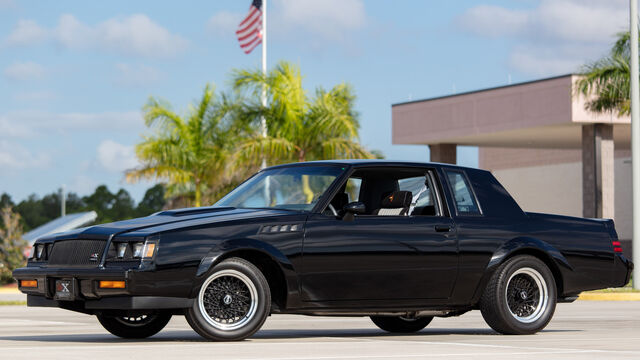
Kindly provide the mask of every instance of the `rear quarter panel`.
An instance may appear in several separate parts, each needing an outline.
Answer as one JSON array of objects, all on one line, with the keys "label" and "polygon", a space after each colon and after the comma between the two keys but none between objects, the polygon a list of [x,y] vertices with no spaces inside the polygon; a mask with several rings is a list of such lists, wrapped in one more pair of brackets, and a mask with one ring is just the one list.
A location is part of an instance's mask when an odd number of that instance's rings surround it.
[{"label": "rear quarter panel", "polygon": [[614,271],[614,254],[612,250],[611,239],[605,221],[564,216],[533,213],[527,213],[529,220],[527,224],[527,232],[532,236],[553,246],[563,254],[572,268],[571,270],[563,272],[564,280],[564,294],[570,294],[588,290],[615,286]]}]

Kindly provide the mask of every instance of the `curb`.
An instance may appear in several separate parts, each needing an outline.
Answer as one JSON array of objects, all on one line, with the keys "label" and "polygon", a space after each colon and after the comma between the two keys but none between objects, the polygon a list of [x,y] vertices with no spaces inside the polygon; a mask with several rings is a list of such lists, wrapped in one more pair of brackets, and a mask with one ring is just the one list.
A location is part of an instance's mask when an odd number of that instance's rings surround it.
[{"label": "curb", "polygon": [[585,293],[580,293],[578,300],[593,301],[640,301],[640,293],[636,292],[622,293]]},{"label": "curb", "polygon": [[0,294],[21,294],[21,292],[16,288],[0,288]]}]

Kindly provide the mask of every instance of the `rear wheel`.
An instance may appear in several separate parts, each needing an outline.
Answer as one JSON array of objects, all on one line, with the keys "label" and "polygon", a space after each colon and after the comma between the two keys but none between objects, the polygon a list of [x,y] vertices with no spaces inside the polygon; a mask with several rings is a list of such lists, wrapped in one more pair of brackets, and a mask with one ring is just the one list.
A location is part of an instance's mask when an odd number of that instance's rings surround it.
[{"label": "rear wheel", "polygon": [[480,307],[484,320],[495,330],[504,334],[532,334],[541,330],[549,323],[555,311],[557,292],[554,277],[548,267],[540,260],[532,256],[517,256],[508,260],[497,269],[490,280],[484,292],[480,302]]},{"label": "rear wheel", "polygon": [[185,315],[188,322],[197,333],[210,340],[226,341],[241,340],[250,336],[260,329],[269,314],[271,306],[271,299],[270,290],[266,279],[259,269],[251,263],[241,258],[230,258],[215,266],[211,273],[204,282],[192,307],[188,309]]},{"label": "rear wheel", "polygon": [[134,316],[123,316],[97,315],[98,320],[104,328],[112,334],[122,338],[146,338],[154,335],[163,329],[167,324],[171,318],[171,314],[165,313],[151,313]]},{"label": "rear wheel", "polygon": [[428,325],[432,321],[433,317],[407,318],[402,317],[380,316],[370,316],[371,320],[381,329],[393,333],[408,333],[420,331]]}]

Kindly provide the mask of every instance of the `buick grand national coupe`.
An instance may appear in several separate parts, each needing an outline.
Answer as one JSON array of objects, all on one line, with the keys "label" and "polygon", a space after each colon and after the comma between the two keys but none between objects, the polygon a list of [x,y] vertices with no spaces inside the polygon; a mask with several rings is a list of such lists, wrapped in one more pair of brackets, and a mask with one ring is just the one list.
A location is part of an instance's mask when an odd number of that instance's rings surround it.
[{"label": "buick grand national coupe", "polygon": [[579,218],[524,212],[490,172],[443,164],[356,160],[311,162],[270,167],[257,173],[211,207],[165,211],[143,218],[89,227],[37,240],[27,266],[14,271],[20,290],[28,295],[28,306],[56,307],[94,315],[110,333],[126,338],[144,338],[158,333],[173,315],[184,315],[194,330],[205,338],[216,340],[241,340],[255,333],[271,313],[348,316],[369,316],[378,327],[389,332],[414,332],[423,329],[435,316],[448,317],[479,309],[489,326],[503,334],[532,334],[544,328],[553,316],[557,302],[571,302],[584,290],[623,286],[628,282],[633,264],[623,256],[612,220]]}]

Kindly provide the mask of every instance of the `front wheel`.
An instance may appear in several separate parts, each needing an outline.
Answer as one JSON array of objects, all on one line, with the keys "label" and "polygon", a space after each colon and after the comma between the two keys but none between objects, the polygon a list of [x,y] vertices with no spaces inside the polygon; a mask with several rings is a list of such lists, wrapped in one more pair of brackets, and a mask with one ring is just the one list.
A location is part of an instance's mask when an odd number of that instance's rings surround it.
[{"label": "front wheel", "polygon": [[484,319],[494,330],[504,334],[533,334],[543,329],[549,322],[554,314],[557,298],[555,281],[553,275],[545,263],[533,256],[524,255],[513,257],[500,266],[492,276],[484,291],[480,304],[480,309]]},{"label": "front wheel", "polygon": [[170,320],[172,315],[167,313],[151,313],[134,316],[112,316],[100,314],[96,316],[103,327],[112,334],[122,338],[140,339],[149,337],[154,335],[163,329]]},{"label": "front wheel", "polygon": [[432,321],[433,317],[407,318],[401,317],[379,316],[370,316],[371,320],[381,329],[393,333],[408,333],[420,331],[428,325]]},{"label": "front wheel", "polygon": [[270,289],[267,281],[262,273],[255,265],[241,258],[230,258],[215,266],[202,285],[193,306],[187,310],[185,317],[192,328],[203,337],[211,340],[224,341],[232,341],[245,339],[260,329],[269,314],[271,303]]}]

